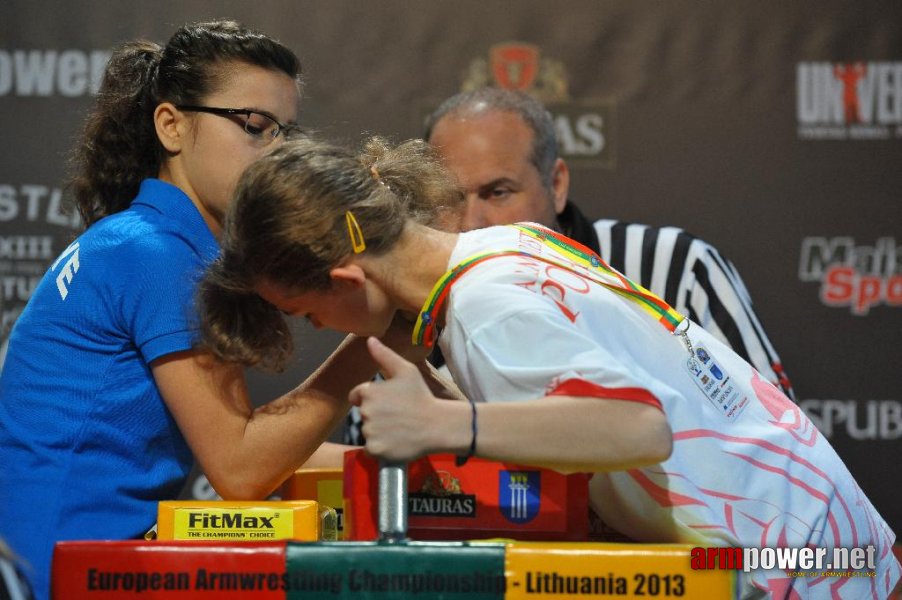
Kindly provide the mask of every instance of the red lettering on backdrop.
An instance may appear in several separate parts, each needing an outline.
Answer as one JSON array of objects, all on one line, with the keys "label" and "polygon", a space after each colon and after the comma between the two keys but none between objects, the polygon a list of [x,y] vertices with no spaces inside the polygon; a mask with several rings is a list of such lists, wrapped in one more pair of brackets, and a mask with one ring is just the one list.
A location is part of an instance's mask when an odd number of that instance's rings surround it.
[{"label": "red lettering on backdrop", "polygon": [[888,305],[895,306],[902,304],[902,275],[895,275],[888,280],[887,285],[886,302]]},{"label": "red lettering on backdrop", "polygon": [[889,306],[899,306],[902,302],[902,275],[896,275],[884,277],[858,273],[853,267],[845,265],[834,265],[827,270],[824,277],[820,294],[821,299],[824,304],[830,306],[849,306],[855,315],[864,315],[868,313],[871,307],[884,303]]},{"label": "red lettering on backdrop", "polygon": [[842,266],[836,266],[829,269],[823,282],[823,286],[821,292],[822,301],[828,305],[844,305],[849,303],[853,294],[853,288],[852,281],[854,278],[855,272],[852,267]]}]

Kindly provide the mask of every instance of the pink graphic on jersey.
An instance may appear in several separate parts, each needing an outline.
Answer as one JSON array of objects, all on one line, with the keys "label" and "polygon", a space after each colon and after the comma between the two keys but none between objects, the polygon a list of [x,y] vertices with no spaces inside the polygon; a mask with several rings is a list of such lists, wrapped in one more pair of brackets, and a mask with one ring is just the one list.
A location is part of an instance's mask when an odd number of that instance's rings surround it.
[{"label": "pink graphic on jersey", "polygon": [[661,486],[652,481],[642,470],[636,469],[632,469],[627,471],[631,478],[654,500],[662,507],[668,507],[694,505],[707,506],[706,503],[699,500],[676,492]]},{"label": "pink graphic on jersey", "polygon": [[[807,446],[813,446],[817,440],[817,430],[797,405],[790,400],[771,383],[760,378],[758,372],[754,370],[751,382],[752,387],[762,405],[774,418],[773,424],[785,430],[801,443]],[[782,418],[789,412],[792,422],[785,422]]]},{"label": "pink graphic on jersey", "polygon": [[[767,441],[754,438],[732,436],[711,430],[699,429],[679,432],[675,432],[673,436],[674,442],[699,438],[715,438],[740,444],[749,444],[773,453],[787,457],[794,463],[812,473],[828,484],[833,500],[838,502],[851,530],[853,545],[858,546],[858,535],[856,525],[845,499],[842,494],[838,492],[836,485],[826,473],[806,459],[782,447]],[[769,471],[787,480],[793,487],[803,489],[812,497],[830,507],[831,501],[824,492],[815,489],[792,476],[784,470],[757,460],[750,456],[734,452],[726,451],[726,453],[746,462],[763,471]],[[835,540],[839,543],[840,537],[839,528],[832,510],[826,516]],[[772,389],[776,389],[772,385],[764,383]]]}]

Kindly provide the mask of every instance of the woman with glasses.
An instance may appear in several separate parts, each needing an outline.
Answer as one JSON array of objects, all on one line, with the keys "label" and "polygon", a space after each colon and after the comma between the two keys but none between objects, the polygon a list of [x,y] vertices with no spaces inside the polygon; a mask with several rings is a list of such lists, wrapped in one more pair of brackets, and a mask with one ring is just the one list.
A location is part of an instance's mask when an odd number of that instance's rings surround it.
[{"label": "woman with glasses", "polygon": [[[375,142],[361,155],[312,140],[292,140],[250,167],[239,183],[222,240],[222,254],[201,285],[202,327],[210,347],[226,360],[279,362],[285,355],[277,345],[286,315],[305,317],[317,326],[364,335],[380,335],[399,312],[416,320],[412,344],[438,344],[459,387],[472,402],[445,402],[434,397],[412,365],[373,338],[368,341],[387,381],[362,383],[350,396],[360,408],[368,451],[385,459],[403,461],[436,451],[594,474],[589,485],[590,503],[605,523],[632,539],[648,542],[680,542],[702,547],[864,548],[873,559],[854,577],[798,577],[779,569],[753,571],[747,592],[778,598],[885,598],[900,575],[892,550],[894,536],[824,437],[798,407],[727,346],[604,263],[593,251],[542,226],[527,224],[491,227],[458,234],[435,230],[410,217],[446,188],[439,163],[416,141],[395,148]],[[229,310],[244,293],[242,320]]]},{"label": "woman with glasses", "polygon": [[257,409],[249,400],[243,372],[195,349],[194,296],[198,277],[217,253],[223,218],[238,177],[250,162],[280,145],[297,118],[299,62],[291,50],[267,36],[225,20],[181,27],[163,48],[150,42],[129,42],[114,52],[74,155],[75,172],[70,188],[87,229],[51,265],[12,332],[0,383],[0,534],[25,561],[38,598],[47,598],[51,554],[55,540],[135,538],[154,525],[158,500],[177,498],[195,458],[217,492],[227,499],[263,499],[309,458],[346,413],[349,386],[375,374],[363,343],[350,338],[324,368],[298,389]]}]

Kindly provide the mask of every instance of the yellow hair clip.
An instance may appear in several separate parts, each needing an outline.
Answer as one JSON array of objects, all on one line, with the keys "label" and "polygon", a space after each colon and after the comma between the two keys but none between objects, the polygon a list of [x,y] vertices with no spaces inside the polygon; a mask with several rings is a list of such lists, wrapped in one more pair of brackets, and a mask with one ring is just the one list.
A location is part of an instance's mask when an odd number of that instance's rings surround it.
[{"label": "yellow hair clip", "polygon": [[364,251],[366,247],[362,231],[357,221],[352,212],[349,209],[346,213],[346,220],[354,254],[358,254]]}]

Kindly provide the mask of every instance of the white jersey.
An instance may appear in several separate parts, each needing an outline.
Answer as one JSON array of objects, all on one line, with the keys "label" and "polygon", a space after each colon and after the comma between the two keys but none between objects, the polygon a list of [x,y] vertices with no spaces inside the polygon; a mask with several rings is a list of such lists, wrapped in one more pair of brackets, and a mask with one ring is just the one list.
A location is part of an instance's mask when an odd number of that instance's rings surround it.
[{"label": "white jersey", "polygon": [[[590,482],[590,503],[603,520],[634,540],[739,547],[876,547],[877,577],[793,578],[781,571],[756,573],[753,585],[778,594],[791,588],[802,597],[823,597],[828,588],[839,597],[884,597],[899,577],[899,566],[891,551],[895,536],[859,488],[839,456],[799,408],[729,348],[695,324],[687,333],[692,349],[634,303],[575,272],[528,256],[501,256],[482,261],[452,282],[447,302],[446,323],[438,341],[456,383],[472,400],[494,402],[518,401],[559,394],[619,399],[647,403],[663,410],[673,432],[673,454],[663,463],[625,471],[597,473]],[[503,226],[462,233],[449,261],[452,267],[475,254],[501,250],[519,250],[560,263],[571,263],[563,254],[512,226]]]}]

